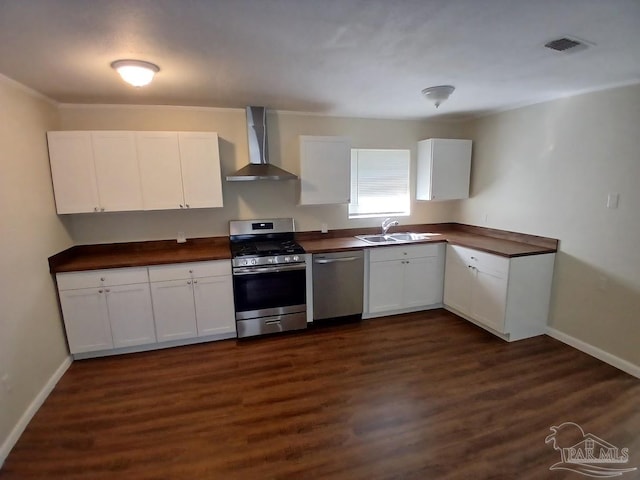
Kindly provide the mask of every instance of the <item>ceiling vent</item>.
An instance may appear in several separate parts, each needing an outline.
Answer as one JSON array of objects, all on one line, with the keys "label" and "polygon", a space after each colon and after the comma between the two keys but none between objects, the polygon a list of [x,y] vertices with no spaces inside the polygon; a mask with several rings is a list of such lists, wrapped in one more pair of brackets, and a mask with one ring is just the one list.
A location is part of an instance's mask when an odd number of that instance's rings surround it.
[{"label": "ceiling vent", "polygon": [[576,39],[567,37],[564,37],[550,41],[544,45],[547,48],[560,52],[574,52],[585,49],[589,46],[585,43]]}]

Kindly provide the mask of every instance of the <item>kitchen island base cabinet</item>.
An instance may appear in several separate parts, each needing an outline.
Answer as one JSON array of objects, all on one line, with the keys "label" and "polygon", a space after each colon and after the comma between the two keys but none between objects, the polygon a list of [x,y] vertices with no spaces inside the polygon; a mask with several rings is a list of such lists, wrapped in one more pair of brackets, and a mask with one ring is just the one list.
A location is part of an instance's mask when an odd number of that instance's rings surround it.
[{"label": "kitchen island base cabinet", "polygon": [[456,245],[447,245],[444,294],[444,304],[447,309],[509,341],[527,338],[545,333],[548,315],[555,253],[508,258]]},{"label": "kitchen island base cabinet", "polygon": [[442,306],[445,243],[439,244],[395,246],[370,249],[366,251],[365,267],[366,265],[365,311],[362,318],[371,318],[385,315],[415,311]]}]

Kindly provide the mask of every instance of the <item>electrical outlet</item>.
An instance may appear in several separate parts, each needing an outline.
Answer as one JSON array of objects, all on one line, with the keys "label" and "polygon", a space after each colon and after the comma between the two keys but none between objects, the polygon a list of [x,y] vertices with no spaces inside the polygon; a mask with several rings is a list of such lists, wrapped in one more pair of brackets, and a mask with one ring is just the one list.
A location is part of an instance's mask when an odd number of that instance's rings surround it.
[{"label": "electrical outlet", "polygon": [[617,193],[609,193],[607,197],[607,208],[610,209],[616,209],[618,208],[619,200],[619,194]]},{"label": "electrical outlet", "polygon": [[177,243],[185,243],[186,241],[186,237],[184,232],[178,232],[177,237]]},{"label": "electrical outlet", "polygon": [[13,386],[11,382],[9,374],[5,373],[0,379],[0,382],[5,390],[10,393],[13,387]]},{"label": "electrical outlet", "polygon": [[321,233],[328,233],[328,225],[326,223],[322,223],[321,226]]},{"label": "electrical outlet", "polygon": [[602,275],[599,277],[598,284],[598,288],[600,291],[604,291],[608,290],[609,282],[608,276]]}]

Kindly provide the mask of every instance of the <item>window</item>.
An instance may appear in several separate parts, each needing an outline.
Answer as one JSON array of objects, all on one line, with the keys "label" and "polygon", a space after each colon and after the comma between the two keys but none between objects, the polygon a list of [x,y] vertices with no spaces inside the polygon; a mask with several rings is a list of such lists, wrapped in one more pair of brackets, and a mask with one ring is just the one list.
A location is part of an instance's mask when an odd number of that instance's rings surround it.
[{"label": "window", "polygon": [[351,149],[351,202],[349,206],[349,218],[357,218],[383,216],[405,216],[410,214],[409,180],[410,150],[389,150]]}]

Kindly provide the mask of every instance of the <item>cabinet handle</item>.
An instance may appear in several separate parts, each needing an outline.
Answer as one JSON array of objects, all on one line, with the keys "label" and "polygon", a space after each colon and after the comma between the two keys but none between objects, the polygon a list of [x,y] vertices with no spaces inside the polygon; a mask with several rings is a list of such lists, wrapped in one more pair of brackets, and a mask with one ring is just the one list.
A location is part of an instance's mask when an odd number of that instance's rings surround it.
[{"label": "cabinet handle", "polygon": [[103,290],[101,289],[99,289],[98,292],[98,293],[102,294],[100,293],[103,293]]},{"label": "cabinet handle", "polygon": [[106,293],[110,293],[110,289],[105,289],[105,291]]},{"label": "cabinet handle", "polygon": [[193,280],[193,283],[196,284],[197,284],[197,280]]},{"label": "cabinet handle", "polygon": [[190,208],[189,204],[185,204],[186,206],[186,208]]},{"label": "cabinet handle", "polygon": [[473,256],[469,257],[472,259],[470,260],[477,260],[477,258]]},{"label": "cabinet handle", "polygon": [[406,256],[407,254],[407,252],[402,252],[404,253],[402,254]]},{"label": "cabinet handle", "polygon": [[103,277],[101,277],[100,280],[100,281],[104,282],[102,281],[105,281],[105,278]]},{"label": "cabinet handle", "polygon": [[103,207],[101,207],[100,211],[103,212],[105,211],[105,208]]},{"label": "cabinet handle", "polygon": [[98,212],[98,207],[94,207],[94,212]]},{"label": "cabinet handle", "polygon": [[184,207],[181,203],[179,206],[180,208],[184,208]]},{"label": "cabinet handle", "polygon": [[193,270],[189,270],[189,273],[192,274],[193,272]]},{"label": "cabinet handle", "polygon": [[187,284],[190,285],[191,283],[190,279],[189,281],[188,279]]}]

